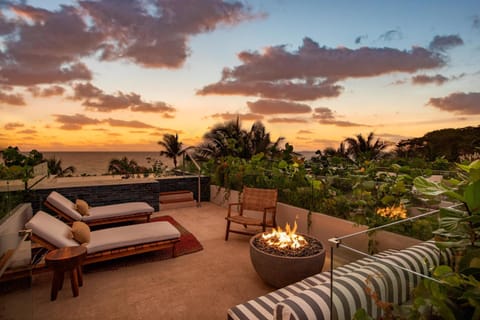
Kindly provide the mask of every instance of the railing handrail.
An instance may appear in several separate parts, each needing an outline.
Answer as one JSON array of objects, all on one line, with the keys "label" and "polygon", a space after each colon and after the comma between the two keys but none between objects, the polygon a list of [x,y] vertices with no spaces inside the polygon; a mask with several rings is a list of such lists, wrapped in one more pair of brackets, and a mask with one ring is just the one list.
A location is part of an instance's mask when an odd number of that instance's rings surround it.
[{"label": "railing handrail", "polygon": [[186,156],[189,158],[197,169],[198,171],[198,175],[197,180],[198,178],[198,189],[197,202],[197,206],[200,207],[201,205],[201,168],[200,166],[191,154],[187,151],[185,151]]}]

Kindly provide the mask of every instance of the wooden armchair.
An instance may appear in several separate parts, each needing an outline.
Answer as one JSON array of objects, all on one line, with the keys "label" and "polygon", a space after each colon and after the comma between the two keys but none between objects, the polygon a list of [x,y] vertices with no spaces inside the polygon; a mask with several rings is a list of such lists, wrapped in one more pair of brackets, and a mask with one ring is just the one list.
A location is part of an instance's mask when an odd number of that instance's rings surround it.
[{"label": "wooden armchair", "polygon": [[[230,232],[235,233],[250,235],[254,234],[254,232],[248,230],[240,230],[230,229],[231,222],[243,225],[247,229],[247,226],[261,226],[264,233],[267,227],[276,228],[276,207],[278,192],[276,189],[264,189],[244,187],[242,194],[242,202],[230,203],[228,207],[226,231],[225,239],[227,242]],[[237,206],[238,210],[238,215],[232,215],[232,207]],[[245,212],[247,211],[254,211],[252,212]]]}]

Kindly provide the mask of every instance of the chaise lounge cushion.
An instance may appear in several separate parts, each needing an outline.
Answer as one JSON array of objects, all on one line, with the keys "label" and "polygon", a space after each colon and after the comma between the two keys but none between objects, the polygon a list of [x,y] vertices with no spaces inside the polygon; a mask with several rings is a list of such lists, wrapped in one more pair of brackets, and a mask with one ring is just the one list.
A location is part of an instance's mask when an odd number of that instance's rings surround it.
[{"label": "chaise lounge cushion", "polygon": [[[90,254],[102,251],[138,245],[165,240],[176,239],[180,238],[180,232],[172,225],[169,222],[161,221],[159,222],[154,222],[137,224],[92,231],[90,234],[90,241],[86,246],[88,255]],[[26,225],[27,228],[32,229],[33,234],[43,239],[58,248],[69,246],[78,246],[78,242],[70,238],[71,229],[68,225],[52,216],[42,211],[38,211],[30,220]]]},{"label": "chaise lounge cushion", "polygon": [[75,204],[71,201],[55,191],[52,191],[47,198],[47,201],[54,206],[63,212],[74,220],[78,220],[78,221],[82,220],[82,216],[75,208]]},{"label": "chaise lounge cushion", "polygon": [[78,242],[72,239],[72,231],[70,227],[66,224],[58,219],[42,211],[38,211],[26,224],[26,228],[31,229],[34,234],[55,246],[55,247],[60,248],[70,246],[78,246]]},{"label": "chaise lounge cushion", "polygon": [[89,215],[82,215],[75,209],[76,205],[71,201],[56,191],[51,192],[47,198],[47,202],[49,203],[75,221],[83,221],[87,223],[95,221],[95,220],[126,216],[139,213],[153,213],[155,209],[145,202],[129,202],[117,204],[93,207],[88,208]]}]

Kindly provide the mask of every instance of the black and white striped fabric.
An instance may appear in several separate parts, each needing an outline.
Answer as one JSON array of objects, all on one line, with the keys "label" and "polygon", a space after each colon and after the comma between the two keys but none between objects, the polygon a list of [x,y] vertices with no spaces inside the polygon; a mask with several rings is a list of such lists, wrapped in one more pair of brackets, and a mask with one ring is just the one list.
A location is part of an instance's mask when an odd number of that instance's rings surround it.
[{"label": "black and white striped fabric", "polygon": [[[451,265],[453,258],[450,252],[440,252],[434,243],[430,241],[400,251],[392,250],[385,251],[375,256],[361,259],[341,267],[335,268],[334,273],[333,300],[333,319],[351,319],[358,308],[363,308],[374,318],[380,316],[382,311],[378,308],[371,296],[367,294],[366,289],[375,294],[382,300],[400,304],[408,300],[412,289],[420,282],[420,277],[398,268],[400,266],[427,275],[434,266],[441,264]],[[330,319],[330,272],[326,271],[265,295],[236,306],[228,310],[228,319],[235,320],[266,319],[287,320],[320,319]]]},{"label": "black and white striped fabric", "polygon": [[[367,287],[382,300],[400,304],[408,300],[412,290],[418,283],[421,277],[396,267],[398,265],[428,276],[432,268],[440,263],[449,265],[453,258],[449,252],[441,253],[433,242],[425,242],[379,259],[341,277],[334,279],[333,292],[333,319],[351,319],[358,308],[363,308],[374,318],[380,316],[381,312],[371,295],[366,293]],[[330,319],[330,287],[328,283],[323,283],[282,301],[276,305],[273,319],[279,320]]]},{"label": "black and white striped fabric", "polygon": [[[288,298],[301,293],[306,290],[323,283],[330,282],[330,271],[326,271],[307,278],[303,280],[265,295],[236,306],[228,310],[228,319],[234,320],[267,319],[272,319],[275,306],[280,302]],[[372,257],[367,257],[334,269],[334,278],[343,276],[358,269],[363,266],[374,261]],[[387,257],[398,250],[387,250],[376,255],[376,257]]]}]

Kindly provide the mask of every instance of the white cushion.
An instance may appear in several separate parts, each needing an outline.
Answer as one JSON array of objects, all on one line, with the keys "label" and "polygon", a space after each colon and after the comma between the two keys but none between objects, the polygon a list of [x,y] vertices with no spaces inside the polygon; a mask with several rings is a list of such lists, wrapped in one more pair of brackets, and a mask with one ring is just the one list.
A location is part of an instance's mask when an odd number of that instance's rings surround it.
[{"label": "white cushion", "polygon": [[59,193],[55,191],[52,191],[47,198],[47,201],[61,211],[70,217],[75,220],[80,220],[82,219],[82,215],[78,212],[75,209],[75,204],[71,201]]},{"label": "white cushion", "polygon": [[68,225],[52,216],[42,211],[38,211],[26,224],[26,228],[32,229],[33,234],[39,237],[55,246],[55,247],[60,248],[70,246],[78,246],[77,242],[71,238],[71,229]]},{"label": "white cushion", "polygon": [[168,222],[162,221],[164,222],[155,222],[138,224],[92,231],[90,242],[86,246],[88,254],[106,250],[139,244],[171,239],[175,239],[180,237],[180,232],[172,225]]},{"label": "white cushion", "polygon": [[116,217],[120,216],[133,214],[138,213],[153,212],[154,208],[144,202],[129,202],[125,203],[93,207],[89,207],[89,216],[82,216],[81,220],[86,222],[104,218]]}]

